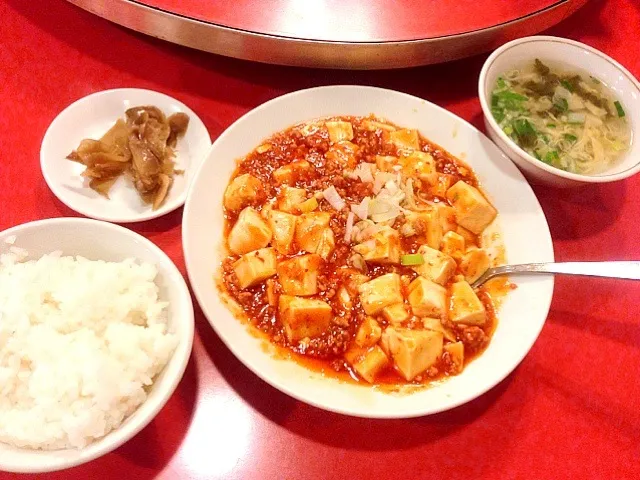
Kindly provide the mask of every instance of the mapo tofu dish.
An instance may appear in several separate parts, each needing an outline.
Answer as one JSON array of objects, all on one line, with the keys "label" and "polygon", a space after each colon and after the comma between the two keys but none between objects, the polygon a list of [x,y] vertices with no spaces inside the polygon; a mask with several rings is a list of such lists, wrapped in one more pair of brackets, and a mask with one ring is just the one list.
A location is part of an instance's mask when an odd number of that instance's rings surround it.
[{"label": "mapo tofu dish", "polygon": [[292,352],[292,356],[307,366],[318,367],[325,373],[375,384],[425,383],[461,372],[465,365],[485,349],[497,323],[490,293],[482,288],[476,291],[469,285],[501,259],[485,245],[485,229],[495,221],[497,211],[483,194],[470,167],[419,135],[417,130],[402,128],[372,116],[368,117],[336,117],[308,122],[274,135],[241,160],[224,194],[226,257],[222,263],[221,289],[239,306],[243,317],[266,335],[269,341]]}]

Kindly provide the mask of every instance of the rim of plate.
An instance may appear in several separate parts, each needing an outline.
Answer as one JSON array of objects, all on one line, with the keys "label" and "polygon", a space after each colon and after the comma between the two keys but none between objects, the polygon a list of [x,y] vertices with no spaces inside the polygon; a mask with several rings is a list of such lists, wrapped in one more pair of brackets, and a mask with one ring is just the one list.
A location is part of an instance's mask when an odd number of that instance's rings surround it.
[{"label": "rim of plate", "polygon": [[[190,218],[191,202],[195,190],[194,185],[218,144],[233,134],[234,127],[282,103],[321,91],[326,92],[345,90],[367,90],[385,94],[398,95],[434,108],[441,114],[456,120],[491,144],[495,150],[495,156],[502,158],[502,166],[517,178],[536,204],[545,226],[544,236],[549,255],[548,261],[554,261],[553,243],[544,212],[533,191],[523,175],[505,154],[483,133],[461,117],[433,103],[416,96],[393,90],[378,87],[354,85],[334,85],[315,87],[295,91],[274,98],[254,108],[236,120],[214,141],[207,158],[199,165],[188,193],[183,214],[182,226],[183,234],[183,250],[187,272],[193,292],[208,322],[227,347],[242,364],[261,379],[273,387],[295,399],[321,409],[354,417],[378,419],[412,418],[430,415],[449,410],[469,402],[483,395],[501,382],[516,369],[534,345],[546,321],[553,297],[554,285],[554,277],[548,278],[545,298],[541,300],[545,317],[525,348],[512,360],[513,365],[503,371],[478,389],[466,392],[455,399],[445,401],[436,407],[428,406],[407,412],[399,411],[365,411],[328,404],[301,393],[287,384],[276,380],[263,372],[258,362],[250,361],[218,325],[213,314],[204,299],[204,287],[194,280],[193,266],[197,260],[191,258],[186,239],[190,238],[190,230],[188,220]],[[225,307],[227,315],[236,322],[240,322],[229,309]],[[221,298],[214,281],[207,284]],[[245,323],[246,335],[252,335],[249,329],[254,328]],[[327,115],[310,115],[308,119],[321,118]],[[274,361],[289,362],[293,360],[274,359]],[[212,279],[216,272],[211,272]],[[270,352],[264,355],[273,356]],[[251,146],[246,154],[252,150]],[[372,388],[366,386],[360,388]]]},{"label": "rim of plate", "polygon": [[[153,90],[133,87],[123,87],[125,88],[108,89],[92,93],[76,100],[63,109],[54,119],[48,127],[41,143],[40,154],[40,164],[41,172],[48,187],[58,200],[73,211],[92,219],[121,224],[141,222],[158,218],[174,211],[184,205],[191,184],[195,176],[195,172],[202,163],[207,155],[212,143],[210,135],[206,126],[202,120],[194,111],[181,101],[167,94]],[[46,150],[57,125],[76,108],[104,96],[122,94],[134,92],[157,97],[173,102],[180,106],[181,111],[189,115],[190,119],[189,123],[190,127],[195,123],[202,131],[203,138],[208,144],[203,150],[202,159],[195,158],[196,162],[191,168],[192,174],[180,195],[173,200],[171,204],[164,203],[159,209],[154,211],[151,206],[144,212],[130,216],[98,214],[83,205],[68,201],[61,192],[61,186],[50,176],[46,165],[49,161],[45,155]]]},{"label": "rim of plate", "polygon": [[[640,83],[633,74],[617,61],[603,52],[586,44],[566,38],[552,36],[538,35],[516,39],[506,43],[491,53],[483,65],[478,80],[478,94],[483,112],[490,125],[499,137],[511,150],[532,165],[553,175],[571,180],[587,183],[606,183],[621,180],[632,176],[640,172],[640,161],[635,165],[619,173],[589,175],[579,174],[562,170],[546,164],[536,159],[522,148],[502,130],[491,113],[486,94],[487,78],[489,72],[497,58],[514,47],[529,43],[560,43],[586,51],[607,62],[620,72],[634,87],[638,95],[640,95]],[[632,132],[635,125],[631,125]]]},{"label": "rim of plate", "polygon": [[[68,224],[85,225],[91,228],[104,228],[120,235],[128,236],[148,250],[162,262],[169,273],[171,284],[180,289],[180,295],[184,300],[184,310],[180,309],[180,321],[185,327],[178,344],[162,373],[171,375],[162,386],[162,393],[151,400],[147,399],[117,428],[81,449],[36,450],[14,447],[4,443],[9,449],[44,457],[43,463],[34,462],[25,468],[24,463],[1,460],[0,467],[6,471],[16,473],[43,473],[63,470],[90,462],[111,452],[130,440],[152,422],[173,395],[183,377],[191,356],[195,327],[193,302],[186,281],[175,264],[164,251],[149,239],[125,227],[109,222],[88,218],[66,217],[55,217],[27,222],[0,231],[0,237],[25,234],[36,228]],[[0,455],[1,458],[12,455],[7,453]],[[171,365],[173,358],[177,359],[175,364]],[[185,318],[185,310],[190,311]]]}]

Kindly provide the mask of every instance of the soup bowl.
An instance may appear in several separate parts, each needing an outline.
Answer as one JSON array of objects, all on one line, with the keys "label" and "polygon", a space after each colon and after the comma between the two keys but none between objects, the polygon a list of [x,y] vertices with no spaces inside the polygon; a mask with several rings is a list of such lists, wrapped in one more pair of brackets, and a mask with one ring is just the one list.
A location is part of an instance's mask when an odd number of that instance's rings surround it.
[{"label": "soup bowl", "polygon": [[[486,61],[481,71],[478,88],[487,134],[533,183],[545,184],[558,187],[574,187],[592,183],[600,183],[618,181],[634,175],[640,171],[640,144],[634,140],[638,137],[640,106],[640,84],[631,73],[620,64],[605,54],[587,45],[567,39],[549,36],[533,36],[519,39],[507,43],[493,52]],[[517,145],[500,127],[491,112],[491,95],[498,77],[510,70],[529,62],[533,62],[535,58],[557,64],[564,65],[566,69],[587,72],[601,80],[609,87],[624,106],[626,115],[632,131],[632,140],[631,147],[618,162],[597,175],[585,175],[565,171],[546,164],[529,154]]]}]

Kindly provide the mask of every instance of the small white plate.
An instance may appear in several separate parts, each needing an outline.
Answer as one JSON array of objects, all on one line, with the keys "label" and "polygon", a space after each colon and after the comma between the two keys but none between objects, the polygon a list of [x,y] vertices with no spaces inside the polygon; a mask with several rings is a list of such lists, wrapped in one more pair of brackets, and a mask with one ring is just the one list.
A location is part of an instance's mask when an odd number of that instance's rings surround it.
[{"label": "small white plate", "polygon": [[[209,133],[200,118],[184,104],[165,94],[143,89],[124,88],[98,92],[77,100],[60,113],[50,125],[43,139],[40,155],[42,173],[50,189],[60,201],[70,208],[88,217],[119,223],[137,222],[157,218],[178,208],[184,204],[189,184],[196,170],[212,145]],[[184,175],[176,175],[168,196],[163,205],[157,211],[142,201],[130,180],[122,175],[114,184],[107,199],[88,187],[88,183],[81,175],[85,167],[78,163],[66,159],[67,155],[76,148],[82,139],[89,138],[98,139],[120,118],[124,118],[125,110],[138,105],[154,105],[168,115],[178,112],[185,112],[190,117],[188,130],[178,142],[176,150],[176,164],[178,169],[184,169]]]},{"label": "small white plate", "polygon": [[218,138],[196,174],[185,205],[182,227],[186,266],[193,291],[211,325],[231,350],[244,364],[268,383],[295,398],[324,409],[355,416],[377,418],[404,418],[431,414],[452,408],[474,399],[494,386],[515,369],[533,345],[544,324],[551,302],[554,281],[552,277],[517,277],[518,288],[510,292],[498,313],[498,325],[488,348],[459,375],[426,389],[407,395],[392,395],[377,389],[328,378],[297,363],[276,358],[264,348],[264,340],[251,332],[245,323],[234,319],[211,279],[219,272],[220,263],[224,256],[223,241],[224,224],[223,195],[230,177],[237,166],[236,162],[272,134],[300,122],[333,115],[367,115],[374,113],[403,127],[416,128],[427,138],[457,156],[462,156],[471,165],[498,211],[507,258],[510,263],[549,262],[554,259],[551,237],[543,212],[531,188],[513,163],[484,135],[459,117],[422,99],[395,91],[363,86],[330,86],[299,91],[271,100],[248,113],[234,123]]}]

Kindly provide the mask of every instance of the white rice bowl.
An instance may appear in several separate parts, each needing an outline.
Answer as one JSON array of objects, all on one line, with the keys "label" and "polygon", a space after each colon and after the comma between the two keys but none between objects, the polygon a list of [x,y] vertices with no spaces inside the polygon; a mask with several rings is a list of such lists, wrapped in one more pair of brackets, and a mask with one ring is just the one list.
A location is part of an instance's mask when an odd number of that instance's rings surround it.
[{"label": "white rice bowl", "polygon": [[42,256],[38,261],[19,262],[22,252],[13,247],[14,252],[0,255],[0,441],[19,447],[50,449],[81,448],[119,426],[148,397],[145,390],[167,362],[177,343],[175,335],[166,332],[166,302],[158,301],[158,288],[154,281],[157,271],[154,265],[129,259],[121,262],[90,261],[82,257],[61,257],[59,253]]},{"label": "white rice bowl", "polygon": [[77,218],[57,218],[31,222],[0,232],[0,381],[0,471],[34,473],[55,471],[85,463],[110,452],[129,440],[153,420],[172,395],[183,375],[190,357],[194,331],[193,304],[183,276],[166,254],[150,241],[131,230],[106,222]]}]

